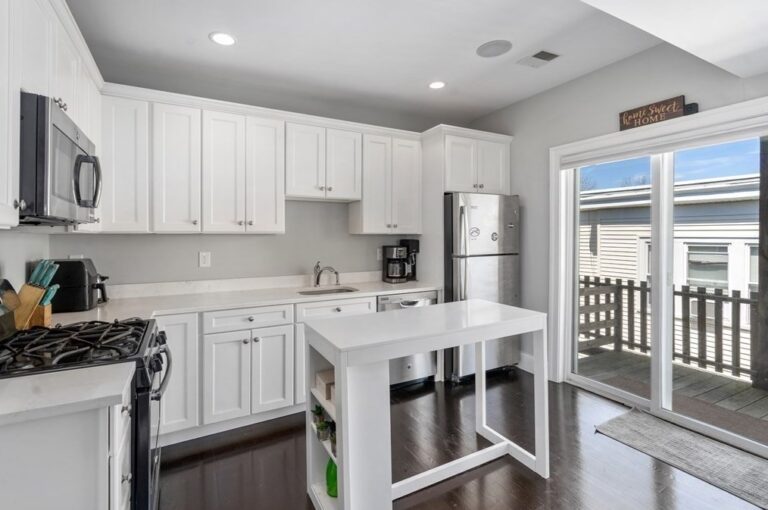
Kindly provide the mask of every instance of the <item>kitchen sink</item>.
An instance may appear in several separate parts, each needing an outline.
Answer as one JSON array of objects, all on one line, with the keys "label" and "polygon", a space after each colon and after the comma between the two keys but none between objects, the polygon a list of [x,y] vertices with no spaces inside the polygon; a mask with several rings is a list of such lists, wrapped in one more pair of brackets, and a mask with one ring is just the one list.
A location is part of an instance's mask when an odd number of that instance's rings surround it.
[{"label": "kitchen sink", "polygon": [[334,288],[314,289],[316,290],[299,291],[298,293],[302,295],[315,295],[334,294],[354,292],[358,291],[358,289],[350,287],[332,287]]}]

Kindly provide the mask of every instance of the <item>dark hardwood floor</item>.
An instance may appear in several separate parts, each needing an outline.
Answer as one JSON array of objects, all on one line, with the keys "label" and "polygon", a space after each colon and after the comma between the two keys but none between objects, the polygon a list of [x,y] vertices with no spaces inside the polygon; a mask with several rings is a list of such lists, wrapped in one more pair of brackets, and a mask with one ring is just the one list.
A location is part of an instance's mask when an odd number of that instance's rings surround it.
[{"label": "dark hardwood floor", "polygon": [[[700,509],[725,510],[755,507],[719,489],[604,436],[594,433],[594,426],[629,410],[623,406],[571,386],[550,384],[551,479],[543,480],[511,459],[500,459],[395,502],[394,509],[457,509],[476,510],[538,509],[599,510]],[[166,448],[161,473],[161,510],[238,510],[249,509],[308,510],[313,508],[305,494],[305,444],[303,416],[294,416]],[[474,433],[474,387],[437,383],[396,390],[392,395],[393,480],[397,481],[488,445]],[[488,424],[530,449],[533,443],[532,377],[524,373],[516,381],[503,377],[491,377],[488,386]]]}]

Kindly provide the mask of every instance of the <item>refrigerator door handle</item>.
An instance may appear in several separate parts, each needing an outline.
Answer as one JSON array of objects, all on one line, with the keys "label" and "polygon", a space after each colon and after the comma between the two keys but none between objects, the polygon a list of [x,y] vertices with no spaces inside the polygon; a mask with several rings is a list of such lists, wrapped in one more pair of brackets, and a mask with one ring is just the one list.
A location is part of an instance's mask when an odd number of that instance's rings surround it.
[{"label": "refrigerator door handle", "polygon": [[460,239],[460,245],[459,247],[460,255],[467,255],[468,241],[467,221],[466,216],[466,208],[463,204],[459,208],[459,217]]}]

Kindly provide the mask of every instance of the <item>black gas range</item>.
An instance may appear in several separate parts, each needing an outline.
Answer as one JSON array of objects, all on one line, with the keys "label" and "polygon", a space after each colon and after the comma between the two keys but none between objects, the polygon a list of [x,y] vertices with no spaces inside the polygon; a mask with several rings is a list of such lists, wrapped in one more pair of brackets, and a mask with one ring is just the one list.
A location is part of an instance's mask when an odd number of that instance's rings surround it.
[{"label": "black gas range", "polygon": [[113,363],[136,363],[132,395],[132,510],[152,510],[157,508],[160,452],[152,432],[150,403],[161,399],[170,379],[172,361],[170,351],[166,344],[165,333],[157,330],[155,320],[134,319],[112,322],[92,321],[48,328],[38,327],[16,333],[12,336],[0,341],[0,378],[26,376],[45,372],[76,369]]}]

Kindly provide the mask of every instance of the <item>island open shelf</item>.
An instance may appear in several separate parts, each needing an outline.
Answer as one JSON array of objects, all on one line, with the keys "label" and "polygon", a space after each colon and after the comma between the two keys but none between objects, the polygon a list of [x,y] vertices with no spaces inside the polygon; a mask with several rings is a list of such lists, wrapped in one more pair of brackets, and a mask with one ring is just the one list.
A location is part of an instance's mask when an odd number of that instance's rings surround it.
[{"label": "island open shelf", "polygon": [[[318,438],[312,426],[311,414],[307,412],[307,491],[316,509],[353,510],[392,510],[392,501],[506,455],[511,456],[544,478],[549,476],[546,337],[546,314],[481,300],[464,301],[363,315],[306,321],[307,393],[331,415],[336,423],[337,450],[336,454],[338,498],[330,498],[325,491],[325,470],[332,453]],[[389,360],[401,357],[459,346],[475,344],[476,374],[485,374],[485,341],[532,332],[534,345],[535,453],[530,453],[487,425],[485,401],[486,377],[476,377],[476,432],[491,442],[491,446],[396,483],[392,483],[389,373]],[[329,402],[313,387],[316,373],[330,369],[334,370],[335,402]]]}]

